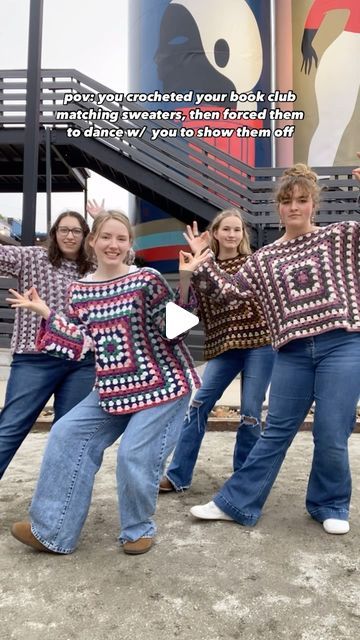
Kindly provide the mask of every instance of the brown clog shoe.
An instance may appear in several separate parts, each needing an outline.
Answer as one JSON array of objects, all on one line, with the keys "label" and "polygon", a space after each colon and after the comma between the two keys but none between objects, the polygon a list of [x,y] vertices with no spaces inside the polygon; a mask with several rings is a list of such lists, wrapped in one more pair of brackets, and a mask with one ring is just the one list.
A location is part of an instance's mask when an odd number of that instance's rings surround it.
[{"label": "brown clog shoe", "polygon": [[149,551],[154,543],[154,538],[150,537],[142,537],[135,541],[127,541],[123,543],[123,549],[124,553],[132,555],[136,555],[145,553]]},{"label": "brown clog shoe", "polygon": [[33,534],[31,530],[31,523],[26,521],[14,523],[11,528],[11,535],[19,541],[28,546],[29,546],[38,551],[42,551],[46,552],[55,553],[43,545]]}]

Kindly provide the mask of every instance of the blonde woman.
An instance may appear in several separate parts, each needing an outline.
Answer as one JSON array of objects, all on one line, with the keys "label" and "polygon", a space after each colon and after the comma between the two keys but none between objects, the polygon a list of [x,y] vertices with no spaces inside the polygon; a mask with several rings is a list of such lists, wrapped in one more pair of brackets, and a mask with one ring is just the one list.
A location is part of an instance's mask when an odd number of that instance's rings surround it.
[{"label": "blonde woman", "polygon": [[95,389],[55,425],[50,435],[30,511],[30,520],[13,524],[12,533],[16,539],[40,551],[68,554],[75,550],[89,508],[95,475],[101,466],[104,450],[121,436],[116,469],[120,519],[120,541],[126,554],[143,554],[152,547],[156,531],[154,519],[159,485],[166,458],[175,445],[187,408],[191,390],[198,387],[200,382],[182,337],[167,339],[165,330],[166,304],[174,299],[174,293],[158,271],[128,265],[132,249],[133,233],[127,217],[119,212],[110,211],[97,214],[88,240],[88,246],[95,255],[97,266],[95,273],[70,285],[68,319],[52,310],[38,297],[35,289],[23,295],[13,291],[12,306],[29,309],[44,317],[36,345],[50,354],[77,361],[84,357],[90,335],[95,349],[96,373]]},{"label": "blonde woman", "polygon": [[[233,470],[240,468],[261,433],[261,415],[263,402],[270,380],[274,357],[274,352],[270,344],[270,336],[264,315],[259,304],[256,300],[244,303],[240,301],[229,307],[210,298],[197,287],[198,312],[203,322],[205,338],[204,351],[204,358],[207,362],[201,386],[192,401],[170,464],[160,484],[160,491],[184,490],[190,487],[194,469],[205,432],[209,414],[217,401],[234,378],[241,372],[241,393],[240,416],[233,457]],[[214,253],[217,265],[228,274],[235,274],[246,262],[251,253],[248,233],[239,210],[234,208],[222,211],[214,219],[209,230],[211,247]],[[202,242],[195,222],[193,228],[188,227],[185,236],[193,252],[196,253]],[[187,264],[182,258],[180,267],[183,273],[187,271]]]}]

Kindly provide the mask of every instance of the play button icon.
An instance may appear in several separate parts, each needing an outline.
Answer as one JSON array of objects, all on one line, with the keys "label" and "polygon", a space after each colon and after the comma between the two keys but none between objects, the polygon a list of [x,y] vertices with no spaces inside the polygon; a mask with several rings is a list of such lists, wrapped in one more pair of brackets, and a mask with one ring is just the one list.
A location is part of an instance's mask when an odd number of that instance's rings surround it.
[{"label": "play button icon", "polygon": [[172,339],[196,326],[199,322],[199,318],[195,315],[185,310],[181,307],[172,302],[166,303],[166,314],[165,318],[166,322],[166,336],[168,339]]}]

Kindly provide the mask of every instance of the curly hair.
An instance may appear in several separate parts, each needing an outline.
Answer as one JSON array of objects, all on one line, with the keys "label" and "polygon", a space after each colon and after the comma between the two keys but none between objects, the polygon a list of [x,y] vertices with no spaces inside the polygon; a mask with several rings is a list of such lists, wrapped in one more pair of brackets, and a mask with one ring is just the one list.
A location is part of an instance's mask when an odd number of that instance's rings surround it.
[{"label": "curly hair", "polygon": [[292,197],[295,186],[299,187],[305,195],[310,195],[313,201],[314,205],[318,205],[321,190],[318,184],[318,176],[312,169],[305,164],[301,163],[297,163],[284,171],[280,179],[276,192],[276,201],[278,205]]},{"label": "curly hair", "polygon": [[82,215],[75,211],[65,211],[59,215],[53,224],[49,232],[48,251],[48,257],[51,264],[56,267],[60,267],[64,259],[64,255],[61,251],[57,242],[56,233],[60,223],[64,217],[69,216],[76,218],[83,232],[83,236],[79,251],[75,261],[77,265],[80,276],[82,276],[93,269],[93,264],[86,253],[85,246],[85,240],[90,231],[87,223]]}]

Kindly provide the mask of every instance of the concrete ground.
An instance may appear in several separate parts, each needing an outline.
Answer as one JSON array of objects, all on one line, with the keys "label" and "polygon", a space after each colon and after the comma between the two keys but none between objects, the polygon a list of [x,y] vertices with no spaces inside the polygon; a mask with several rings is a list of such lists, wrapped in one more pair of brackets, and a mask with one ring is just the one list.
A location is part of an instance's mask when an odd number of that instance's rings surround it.
[{"label": "concrete ground", "polygon": [[360,435],[353,435],[350,446],[353,474],[353,498],[350,534],[343,536],[330,536],[305,513],[304,499],[312,452],[311,433],[300,432],[288,454],[279,477],[267,502],[260,522],[252,529],[228,522],[206,522],[195,520],[189,513],[190,506],[207,501],[229,474],[234,436],[231,432],[209,432],[205,438],[192,488],[181,495],[168,494],[160,496],[156,518],[159,530],[156,545],[146,556],[125,556],[117,544],[118,524],[114,473],[116,444],[107,451],[102,468],[97,476],[91,509],[76,552],[68,557],[37,553],[19,543],[8,534],[11,523],[25,517],[34,486],[47,433],[32,432],[25,441],[0,484],[0,640],[178,640],[341,640],[359,637],[360,621],[359,540],[360,516]]}]

